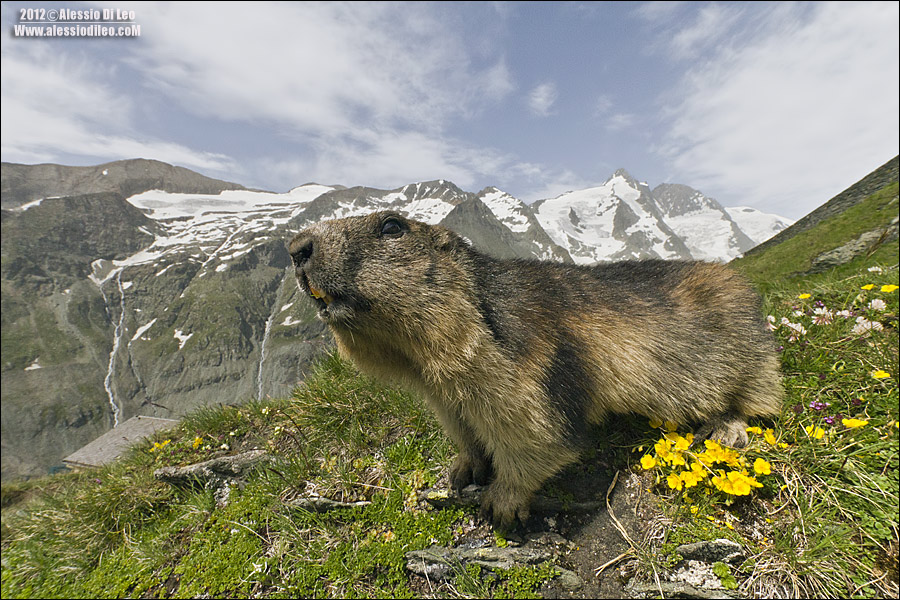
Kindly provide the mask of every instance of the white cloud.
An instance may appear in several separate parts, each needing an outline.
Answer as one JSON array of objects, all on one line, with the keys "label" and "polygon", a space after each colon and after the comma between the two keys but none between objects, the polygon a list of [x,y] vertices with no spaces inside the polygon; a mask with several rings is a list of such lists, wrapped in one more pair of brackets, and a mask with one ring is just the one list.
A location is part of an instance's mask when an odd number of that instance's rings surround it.
[{"label": "white cloud", "polygon": [[611,97],[606,94],[602,94],[596,99],[594,107],[594,115],[599,117],[608,113],[614,107],[614,103]]},{"label": "white cloud", "polygon": [[[184,108],[195,113],[228,119],[275,123],[285,129],[285,134],[353,136],[361,129],[368,131],[407,129],[439,131],[451,117],[468,114],[505,96],[513,87],[502,58],[478,67],[459,34],[448,30],[427,4],[331,3],[277,3],[261,6],[240,4],[214,10],[201,3],[181,3],[145,7],[141,17],[154,32],[132,63]],[[197,23],[205,24],[198,36]]]},{"label": "white cloud", "polygon": [[636,115],[629,113],[617,113],[610,116],[605,122],[605,127],[610,131],[618,132],[630,127],[636,122]]},{"label": "white cloud", "polygon": [[668,95],[682,99],[668,109],[669,128],[660,149],[680,178],[730,204],[747,204],[796,218],[806,213],[898,153],[900,124],[898,12],[898,3],[823,3],[772,12],[761,30],[768,33],[741,44],[723,44],[711,58],[696,65],[686,76],[680,89]]},{"label": "white cloud", "polygon": [[528,105],[533,115],[541,117],[547,117],[553,113],[552,109],[558,98],[558,92],[555,84],[551,82],[547,82],[538,85],[528,94]]},{"label": "white cloud", "polygon": [[701,51],[716,44],[719,40],[728,38],[731,33],[731,29],[742,16],[743,10],[740,6],[732,5],[726,7],[715,3],[702,6],[699,10],[693,23],[686,27],[675,32],[669,41],[669,45],[674,57],[681,59],[695,59]]},{"label": "white cloud", "polygon": [[52,52],[49,47],[38,43],[14,44],[6,39],[3,44],[2,71],[2,153],[5,161],[38,162],[57,160],[61,154],[80,155],[101,160],[138,157],[153,158],[209,171],[233,171],[233,162],[225,155],[200,151],[138,133],[133,129],[134,107],[131,99],[115,91],[108,83],[111,67],[98,65],[83,55]]}]

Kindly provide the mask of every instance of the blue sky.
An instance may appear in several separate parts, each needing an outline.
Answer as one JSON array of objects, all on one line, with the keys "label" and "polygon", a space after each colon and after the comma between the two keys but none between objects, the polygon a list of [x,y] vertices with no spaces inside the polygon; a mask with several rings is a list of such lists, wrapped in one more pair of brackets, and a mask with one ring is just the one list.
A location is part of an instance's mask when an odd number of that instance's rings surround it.
[{"label": "blue sky", "polygon": [[[415,181],[444,178],[471,192],[492,184],[528,202],[601,183],[619,167],[653,186],[669,181],[693,186],[728,206],[747,205],[793,218],[800,217],[897,154],[900,143],[900,14],[897,2],[809,3],[776,2],[522,3],[128,3],[2,3],[2,160],[86,165],[133,157],[154,158],[253,187],[281,191],[308,182],[393,188]],[[141,37],[41,39],[13,36],[21,8],[134,10]]]}]

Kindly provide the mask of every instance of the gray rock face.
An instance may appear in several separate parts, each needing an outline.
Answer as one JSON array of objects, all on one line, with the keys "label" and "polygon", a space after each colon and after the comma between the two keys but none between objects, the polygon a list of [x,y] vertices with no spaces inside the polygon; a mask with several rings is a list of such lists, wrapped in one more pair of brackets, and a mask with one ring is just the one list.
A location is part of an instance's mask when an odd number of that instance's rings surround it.
[{"label": "gray rock face", "polygon": [[856,239],[830,251],[825,252],[814,258],[808,273],[820,273],[836,266],[844,264],[863,254],[867,253],[877,245],[896,240],[898,236],[898,218],[895,218],[887,229],[870,231],[862,234]]}]

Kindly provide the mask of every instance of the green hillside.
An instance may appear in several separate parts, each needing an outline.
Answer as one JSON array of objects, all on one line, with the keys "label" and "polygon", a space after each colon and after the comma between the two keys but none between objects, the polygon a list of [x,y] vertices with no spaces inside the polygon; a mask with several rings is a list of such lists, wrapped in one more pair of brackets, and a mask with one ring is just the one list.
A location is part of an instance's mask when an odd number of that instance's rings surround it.
[{"label": "green hillside", "polygon": [[[848,273],[867,260],[896,262],[898,245],[896,233],[890,239],[891,224],[896,232],[898,211],[898,183],[895,181],[843,212],[821,222],[814,228],[800,233],[765,251],[734,260],[731,265],[749,277],[763,292],[783,282],[795,282],[798,287],[814,269],[814,260],[828,252],[858,241],[861,236],[866,236],[859,244],[859,254],[855,259],[838,267],[838,273]],[[822,269],[830,274],[834,275],[831,269]]]},{"label": "green hillside", "polygon": [[[733,589],[744,597],[896,597],[898,588],[898,324],[898,243],[888,235],[874,239],[846,264],[810,274],[815,258],[873,231],[887,229],[897,214],[897,183],[809,230],[733,264],[760,287],[781,355],[787,399],[778,420],[750,423],[751,446],[739,452],[710,445],[693,448],[685,425],[626,419],[602,430],[582,463],[549,482],[541,493],[560,502],[561,514],[536,524],[570,540],[555,547],[553,559],[505,569],[489,569],[478,563],[458,564],[442,577],[410,574],[407,553],[436,545],[500,548],[531,544],[529,537],[500,537],[476,518],[474,507],[435,509],[418,496],[426,488],[446,486],[446,470],[455,452],[420,399],[376,384],[333,355],[324,359],[291,398],[201,410],[185,418],[179,427],[138,446],[118,463],[94,471],[60,475],[2,486],[2,597],[520,597],[619,594],[644,584],[652,595],[673,595],[681,544],[725,538],[741,545],[745,560],[712,564],[710,576],[725,593]],[[173,485],[154,478],[156,468],[180,466],[255,450],[264,450],[269,458],[244,474],[227,494],[215,485]],[[581,499],[566,482],[585,476],[602,479],[598,507],[584,516],[568,516]],[[602,530],[624,548],[601,558],[602,543],[592,526],[613,513],[619,517]],[[348,503],[320,513],[302,501],[313,497]],[[583,580],[582,592],[567,591],[560,582],[572,570]],[[629,487],[610,502],[607,492],[617,485],[613,473]],[[583,545],[596,563],[579,562]]]}]

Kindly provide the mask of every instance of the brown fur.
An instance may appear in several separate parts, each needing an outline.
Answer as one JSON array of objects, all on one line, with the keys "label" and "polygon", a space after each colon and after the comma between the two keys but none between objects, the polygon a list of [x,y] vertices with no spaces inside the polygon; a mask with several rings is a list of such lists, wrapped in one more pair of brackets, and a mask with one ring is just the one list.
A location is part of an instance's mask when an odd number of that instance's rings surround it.
[{"label": "brown fur", "polygon": [[452,487],[491,482],[483,497],[483,510],[500,526],[509,527],[517,516],[525,520],[532,495],[544,481],[577,458],[588,427],[611,414],[637,413],[657,419],[704,425],[703,432],[728,444],[745,445],[747,416],[778,414],[783,394],[773,340],[764,329],[756,296],[734,272],[721,265],[697,262],[638,261],[583,267],[547,262],[493,259],[475,251],[459,236],[444,228],[409,220],[396,213],[384,212],[320,223],[298,234],[289,244],[300,288],[313,296],[342,353],[366,373],[398,382],[422,395],[460,451],[450,473]]}]

